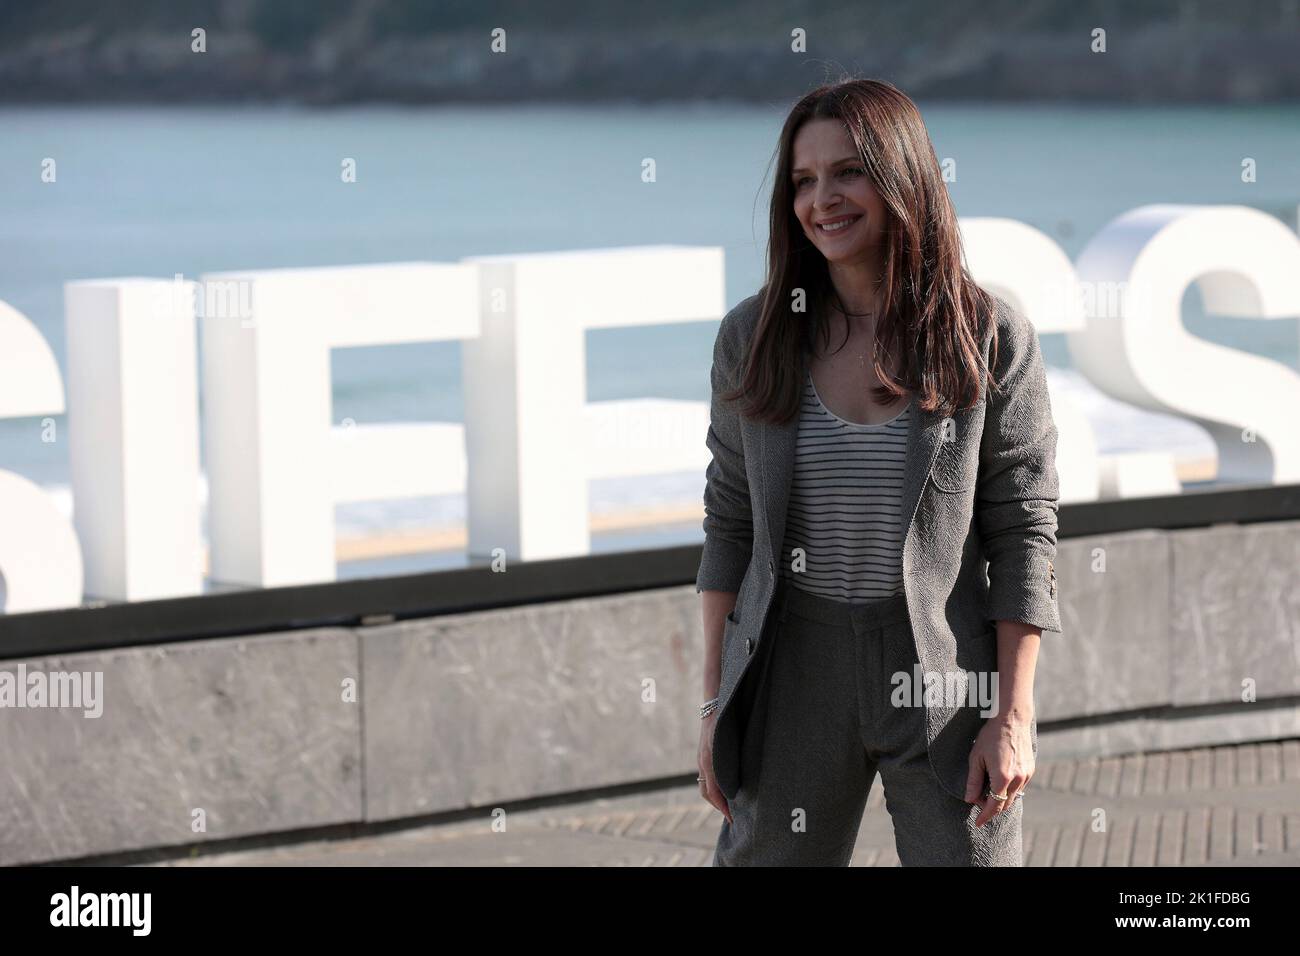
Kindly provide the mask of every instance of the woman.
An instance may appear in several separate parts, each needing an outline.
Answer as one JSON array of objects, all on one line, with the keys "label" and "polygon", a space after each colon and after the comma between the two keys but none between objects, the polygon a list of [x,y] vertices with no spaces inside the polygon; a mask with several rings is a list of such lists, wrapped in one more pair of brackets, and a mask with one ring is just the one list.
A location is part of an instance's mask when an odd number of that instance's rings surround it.
[{"label": "woman", "polygon": [[724,317],[714,350],[704,550],[698,578],[706,637],[705,698],[699,752],[701,793],[724,814],[713,865],[848,865],[871,784],[880,773],[902,865],[1022,865],[1020,796],[1033,774],[1037,742],[1031,689],[1041,631],[1061,631],[1053,566],[1057,523],[1056,436],[1036,334],[1024,315],[977,286],[963,265],[957,219],[924,125],[913,101],[887,82],[852,80],[812,91],[795,106],[782,130],[771,207],[768,282]]}]

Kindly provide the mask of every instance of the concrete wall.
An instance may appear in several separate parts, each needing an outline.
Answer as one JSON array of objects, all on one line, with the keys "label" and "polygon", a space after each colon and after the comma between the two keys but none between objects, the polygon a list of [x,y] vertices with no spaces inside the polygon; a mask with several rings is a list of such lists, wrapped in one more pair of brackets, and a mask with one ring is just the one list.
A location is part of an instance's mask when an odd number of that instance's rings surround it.
[{"label": "concrete wall", "polygon": [[[55,860],[356,821],[380,821],[694,772],[702,662],[698,596],[691,585],[614,596],[416,620],[359,629],[333,628],[2,662],[0,670],[103,672],[103,716],[87,718],[80,709],[0,708],[0,864]],[[1065,632],[1044,634],[1036,684],[1041,760],[1300,735],[1300,521],[1172,532],[1145,531],[1063,541],[1056,564]],[[1252,688],[1258,704],[1241,699]]]}]

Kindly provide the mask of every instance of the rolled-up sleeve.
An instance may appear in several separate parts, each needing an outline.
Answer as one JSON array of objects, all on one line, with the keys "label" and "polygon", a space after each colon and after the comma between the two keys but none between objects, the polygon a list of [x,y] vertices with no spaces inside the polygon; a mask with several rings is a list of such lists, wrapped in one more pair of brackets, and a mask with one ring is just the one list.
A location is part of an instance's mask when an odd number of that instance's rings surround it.
[{"label": "rolled-up sleeve", "polygon": [[1003,389],[988,392],[975,503],[977,528],[988,567],[990,598],[989,619],[1020,621],[1046,631],[1061,632],[1054,565],[1056,546],[1059,489],[1055,460],[1058,433],[1052,415],[1045,370],[1036,330],[1027,318],[999,299],[998,352],[993,373]]},{"label": "rolled-up sleeve", "polygon": [[721,322],[714,348],[711,376],[710,424],[706,436],[706,444],[713,456],[706,470],[706,486],[704,492],[704,522],[705,542],[696,581],[697,592],[705,590],[738,591],[751,559],[753,538],[751,506],[737,403],[723,401],[720,395],[734,384],[740,348],[733,342],[732,313]]}]

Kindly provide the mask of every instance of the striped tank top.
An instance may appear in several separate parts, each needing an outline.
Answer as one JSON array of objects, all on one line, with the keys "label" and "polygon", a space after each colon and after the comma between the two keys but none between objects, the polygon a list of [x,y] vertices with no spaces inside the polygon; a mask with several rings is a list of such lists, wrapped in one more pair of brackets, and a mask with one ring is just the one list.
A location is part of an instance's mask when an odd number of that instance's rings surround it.
[{"label": "striped tank top", "polygon": [[[867,603],[902,592],[902,537],[901,500],[911,401],[892,420],[874,425],[850,423],[825,408],[807,371],[800,417],[781,562],[783,577],[794,586],[817,595],[849,603]],[[802,571],[792,567],[801,558],[795,549],[802,549]]]}]

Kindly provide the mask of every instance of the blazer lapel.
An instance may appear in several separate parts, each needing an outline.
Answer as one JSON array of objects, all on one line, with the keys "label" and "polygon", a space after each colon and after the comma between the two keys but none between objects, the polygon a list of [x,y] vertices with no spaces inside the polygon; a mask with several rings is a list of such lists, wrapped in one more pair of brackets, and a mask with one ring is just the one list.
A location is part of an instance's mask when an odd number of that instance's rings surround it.
[{"label": "blazer lapel", "polygon": [[[785,527],[798,432],[798,414],[784,425],[758,424],[762,460],[760,493],[770,540],[770,553],[778,564],[788,558],[782,553]],[[922,411],[913,403],[909,420],[908,441],[905,457],[901,513],[904,517],[904,558],[909,553],[906,546],[921,493],[935,461],[942,436],[944,417],[937,412]]]}]

